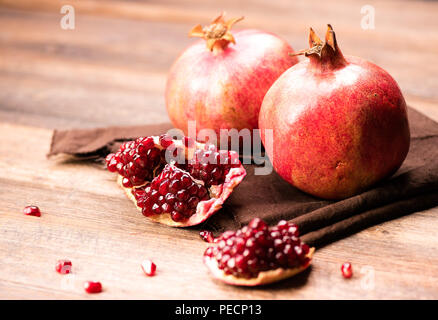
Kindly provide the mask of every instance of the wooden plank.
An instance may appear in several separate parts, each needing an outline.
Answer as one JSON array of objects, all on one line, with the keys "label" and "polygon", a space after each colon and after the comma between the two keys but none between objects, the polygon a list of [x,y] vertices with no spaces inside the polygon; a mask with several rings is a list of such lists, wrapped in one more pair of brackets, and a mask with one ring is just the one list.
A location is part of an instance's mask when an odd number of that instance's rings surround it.
[{"label": "wooden plank", "polygon": [[[103,281],[105,292],[97,298],[204,298],[211,299],[230,298],[234,299],[295,298],[437,298],[438,264],[438,239],[435,232],[438,208],[418,213],[374,227],[316,251],[312,270],[295,278],[264,289],[251,290],[224,285],[210,279],[202,262],[202,254],[207,245],[198,236],[199,229],[173,229],[152,223],[139,214],[114,181],[114,176],[97,166],[69,161],[62,162],[45,159],[51,135],[50,130],[16,125],[1,124],[0,163],[0,286],[0,298],[22,297],[29,298],[87,298],[80,286],[87,278]],[[54,271],[55,260],[66,257],[74,262],[74,275],[70,283]],[[148,278],[142,274],[139,264],[146,257],[151,258],[157,263],[159,271],[156,277]],[[352,262],[356,273],[351,281],[343,280],[339,270],[340,264],[347,260]],[[375,271],[374,289],[368,290],[361,284],[366,276],[359,273],[364,266]],[[21,212],[24,205],[36,203],[44,211],[41,218],[24,216]]]}]

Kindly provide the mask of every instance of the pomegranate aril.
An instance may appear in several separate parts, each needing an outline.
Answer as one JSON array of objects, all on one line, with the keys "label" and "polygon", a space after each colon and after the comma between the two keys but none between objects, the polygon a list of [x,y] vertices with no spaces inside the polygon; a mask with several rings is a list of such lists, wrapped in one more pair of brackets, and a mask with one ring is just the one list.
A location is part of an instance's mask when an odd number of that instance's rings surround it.
[{"label": "pomegranate aril", "polygon": [[156,270],[156,266],[151,260],[147,259],[143,261],[141,265],[143,271],[146,275],[151,276],[155,275]]},{"label": "pomegranate aril", "polygon": [[188,191],[186,190],[181,190],[177,192],[176,196],[178,200],[182,201],[186,201],[189,197]]},{"label": "pomegranate aril", "polygon": [[170,204],[168,205],[173,205],[176,201],[175,195],[170,193],[168,193],[165,197],[166,203]]},{"label": "pomegranate aril", "polygon": [[195,184],[194,184],[187,189],[190,194],[192,195],[196,195],[198,192],[198,186]]},{"label": "pomegranate aril", "polygon": [[65,274],[67,274],[71,272],[72,264],[70,260],[58,260],[56,264],[55,269],[58,273]]},{"label": "pomegranate aril", "polygon": [[115,154],[108,154],[106,158],[107,169],[111,172],[115,172],[116,170],[117,162],[118,164],[116,157],[115,159]]},{"label": "pomegranate aril", "polygon": [[248,227],[249,227],[256,230],[264,230],[267,226],[265,222],[259,218],[253,218],[248,225]]},{"label": "pomegranate aril", "polygon": [[123,178],[122,181],[122,185],[127,188],[129,188],[133,186],[131,182],[128,178]]},{"label": "pomegranate aril", "polygon": [[203,186],[199,185],[198,186],[198,193],[197,193],[199,198],[203,198],[207,193],[207,191]]},{"label": "pomegranate aril", "polygon": [[115,155],[114,153],[111,153],[107,155],[105,159],[105,160],[107,163],[111,161],[113,159]]},{"label": "pomegranate aril", "polygon": [[162,211],[161,206],[157,204],[153,204],[152,208],[151,208],[154,213],[156,214],[160,214]]},{"label": "pomegranate aril", "polygon": [[27,206],[23,209],[23,213],[26,215],[34,216],[38,217],[42,216],[41,215],[40,209],[36,206],[30,205],[32,206]]},{"label": "pomegranate aril", "polygon": [[177,202],[174,206],[175,210],[181,213],[182,213],[187,209],[186,205],[182,202]]},{"label": "pomegranate aril", "polygon": [[173,141],[171,137],[165,134],[163,136],[162,134],[159,138],[160,145],[164,148],[166,148],[173,144]]},{"label": "pomegranate aril", "polygon": [[199,199],[195,197],[191,197],[188,201],[187,203],[189,208],[193,209],[196,208],[199,202]]},{"label": "pomegranate aril", "polygon": [[201,231],[200,234],[201,239],[205,241],[206,242],[210,243],[214,242],[214,237],[212,233],[213,232],[207,231]]},{"label": "pomegranate aril", "polygon": [[172,211],[171,216],[172,220],[176,222],[180,222],[184,220],[185,218],[185,216],[179,212],[176,211]]},{"label": "pomegranate aril", "polygon": [[145,147],[145,148],[150,149],[153,147],[154,147],[154,141],[152,137],[145,137],[147,138],[143,138],[142,143]]},{"label": "pomegranate aril", "polygon": [[192,179],[187,175],[183,175],[181,178],[181,183],[183,188],[186,188],[192,185]]},{"label": "pomegranate aril", "polygon": [[353,273],[352,267],[351,263],[347,262],[345,263],[343,263],[341,267],[341,271],[344,278],[348,278],[347,279],[352,277]]},{"label": "pomegranate aril", "polygon": [[142,214],[147,217],[152,216],[155,214],[152,210],[152,208],[151,207],[146,205],[145,203],[144,206],[142,208]]},{"label": "pomegranate aril", "polygon": [[84,288],[86,292],[91,294],[92,293],[100,293],[102,290],[102,286],[100,282],[90,281],[86,281],[84,284]]},{"label": "pomegranate aril", "polygon": [[179,180],[175,180],[171,182],[169,186],[169,192],[175,193],[179,190],[181,189],[181,182]]},{"label": "pomegranate aril", "polygon": [[131,191],[134,196],[137,200],[141,197],[144,197],[146,193],[145,190],[146,189],[138,188],[133,188],[135,189],[131,189],[133,190]]},{"label": "pomegranate aril", "polygon": [[159,193],[164,196],[168,193],[168,180],[165,180],[160,184],[159,189]]}]

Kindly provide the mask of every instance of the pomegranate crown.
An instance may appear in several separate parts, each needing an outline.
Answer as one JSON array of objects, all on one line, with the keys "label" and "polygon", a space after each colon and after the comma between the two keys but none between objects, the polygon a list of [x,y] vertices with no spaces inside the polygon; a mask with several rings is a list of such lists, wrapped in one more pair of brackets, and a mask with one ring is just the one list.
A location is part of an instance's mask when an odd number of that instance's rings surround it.
[{"label": "pomegranate crown", "polygon": [[328,24],[324,43],[317,35],[311,27],[310,29],[309,40],[309,44],[310,48],[308,49],[301,50],[295,53],[290,53],[291,56],[302,55],[309,57],[314,64],[317,64],[323,67],[323,69],[328,68],[332,69],[342,67],[346,65],[347,63],[337,43],[335,32],[330,24]]},{"label": "pomegranate crown", "polygon": [[233,25],[244,18],[243,16],[238,18],[233,18],[226,21],[224,17],[226,16],[224,12],[212,21],[210,25],[203,27],[199,24],[192,28],[188,35],[191,37],[200,37],[206,40],[206,43],[208,50],[212,51],[225,49],[231,41],[235,45],[235,39],[230,31]]}]

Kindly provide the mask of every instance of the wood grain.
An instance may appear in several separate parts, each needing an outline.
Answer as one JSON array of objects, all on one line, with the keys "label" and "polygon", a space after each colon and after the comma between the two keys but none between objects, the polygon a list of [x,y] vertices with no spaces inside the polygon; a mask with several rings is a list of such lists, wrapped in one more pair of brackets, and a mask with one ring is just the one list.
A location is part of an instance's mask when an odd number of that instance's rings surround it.
[{"label": "wood grain", "polygon": [[[326,3],[319,1],[294,2],[283,0],[265,2],[254,1],[99,1],[75,0],[76,28],[73,32],[59,28],[59,8],[70,1],[0,0],[0,298],[95,299],[151,298],[162,299],[262,299],[361,298],[384,299],[416,298],[421,299],[438,298],[438,238],[436,234],[438,208],[416,213],[366,230],[316,251],[312,269],[282,283],[258,289],[235,288],[216,282],[209,277],[201,258],[206,245],[199,238],[197,229],[176,230],[155,224],[142,217],[117,186],[113,176],[97,165],[80,163],[64,159],[46,160],[52,128],[85,127],[153,123],[167,120],[163,96],[167,70],[180,51],[192,41],[185,36],[192,25],[207,22],[217,13],[225,9],[231,15],[246,15],[239,28],[262,28],[283,35],[297,50],[306,47],[307,31],[311,25],[322,34],[326,22],[333,23],[344,52],[368,58],[388,70],[399,83],[412,106],[438,121],[437,40],[436,2],[410,1],[366,1],[376,7],[376,30],[363,31],[360,27],[362,1],[341,1]],[[81,287],[84,280],[96,279],[104,284],[104,292],[99,295],[86,295]],[[54,264],[60,257],[73,260],[73,274],[66,277],[54,272]],[[158,266],[158,276],[149,278],[142,274],[140,263],[145,258],[152,258]],[[22,207],[31,203],[37,204],[44,211],[41,218],[28,217],[21,214]],[[351,280],[343,280],[339,270],[341,262],[352,261],[355,274]],[[361,271],[374,272],[374,288],[366,285],[367,275]]]}]

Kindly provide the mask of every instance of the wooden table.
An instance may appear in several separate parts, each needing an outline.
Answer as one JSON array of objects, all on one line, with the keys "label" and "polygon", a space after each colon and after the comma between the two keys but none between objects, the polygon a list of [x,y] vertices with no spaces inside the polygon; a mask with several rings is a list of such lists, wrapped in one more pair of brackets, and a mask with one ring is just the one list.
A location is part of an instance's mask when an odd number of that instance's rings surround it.
[{"label": "wooden table", "polygon": [[[225,1],[118,1],[0,0],[0,298],[96,299],[119,298],[259,299],[338,298],[438,298],[438,207],[373,227],[316,251],[312,270],[281,283],[260,289],[236,288],[212,281],[200,259],[206,244],[200,240],[196,230],[177,230],[152,223],[139,214],[114,182],[114,177],[97,165],[66,160],[47,160],[45,156],[49,147],[52,129],[153,123],[167,121],[163,95],[166,73],[179,52],[194,40],[186,38],[187,31],[196,23],[206,23],[224,8],[230,16],[245,15],[246,19],[238,24],[240,28],[263,28],[283,36],[297,49],[306,48],[308,27],[313,26],[321,35],[328,21],[333,24],[344,53],[362,56],[375,62],[390,72],[400,84],[409,104],[438,121],[438,54],[437,21],[438,3],[421,1],[365,1],[375,7],[376,26],[375,30],[362,30],[360,25],[362,1],[343,1],[339,2],[305,1]],[[76,30],[61,30],[59,9],[67,2],[76,8]],[[72,276],[61,276],[54,271],[55,262],[61,258],[70,258],[75,266]],[[103,283],[105,291],[98,295],[86,295],[82,288],[82,281],[96,279]],[[147,279],[140,270],[140,262],[147,257],[153,259],[158,266],[158,275]],[[351,280],[342,279],[339,268],[343,261],[352,261],[355,273]],[[43,211],[42,218],[23,216],[22,207],[36,203]]]}]

